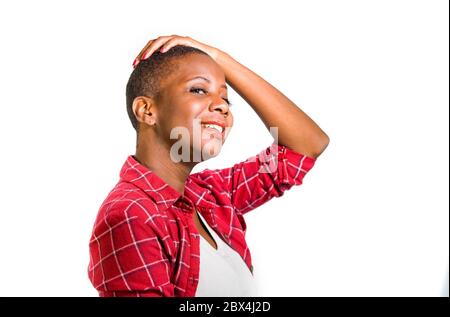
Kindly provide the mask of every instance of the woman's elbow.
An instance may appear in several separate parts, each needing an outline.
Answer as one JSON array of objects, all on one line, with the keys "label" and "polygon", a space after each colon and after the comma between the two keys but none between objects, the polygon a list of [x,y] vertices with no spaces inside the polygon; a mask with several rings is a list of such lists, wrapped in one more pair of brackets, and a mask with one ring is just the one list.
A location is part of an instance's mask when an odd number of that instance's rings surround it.
[{"label": "woman's elbow", "polygon": [[319,142],[318,141],[313,154],[312,157],[317,158],[323,153],[328,146],[330,141],[330,138],[327,136],[329,135],[324,134],[324,135]]}]

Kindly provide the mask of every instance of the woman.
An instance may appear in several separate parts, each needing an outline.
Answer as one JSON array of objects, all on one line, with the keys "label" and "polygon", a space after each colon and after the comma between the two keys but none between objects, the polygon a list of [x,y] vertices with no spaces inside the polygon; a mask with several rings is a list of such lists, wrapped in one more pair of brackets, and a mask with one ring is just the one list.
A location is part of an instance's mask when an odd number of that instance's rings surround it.
[{"label": "woman", "polygon": [[[127,108],[130,119],[137,132],[136,154],[128,157],[120,173],[120,180],[102,204],[95,223],[90,244],[89,279],[102,296],[255,296],[252,261],[245,239],[246,226],[243,215],[273,198],[278,197],[294,185],[301,185],[304,176],[313,166],[317,158],[329,144],[329,138],[316,123],[278,90],[223,51],[199,42],[189,37],[173,35],[159,37],[148,42],[133,63],[134,69],[127,85]],[[255,156],[226,169],[206,170],[193,174],[189,174],[196,164],[218,154],[233,123],[226,83],[242,96],[255,111],[267,128],[278,128],[278,140]]]}]

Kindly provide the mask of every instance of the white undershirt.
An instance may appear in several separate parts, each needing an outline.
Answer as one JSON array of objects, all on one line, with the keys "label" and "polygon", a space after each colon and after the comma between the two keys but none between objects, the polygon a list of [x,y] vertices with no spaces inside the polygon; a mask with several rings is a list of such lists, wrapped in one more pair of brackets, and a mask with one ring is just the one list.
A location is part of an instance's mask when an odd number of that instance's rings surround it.
[{"label": "white undershirt", "polygon": [[212,246],[200,235],[200,262],[199,281],[195,297],[241,297],[256,296],[256,287],[254,278],[248,267],[241,256],[233,249],[225,243],[207,223],[203,217],[198,211],[197,213],[201,221],[205,226],[217,244],[217,250]]}]

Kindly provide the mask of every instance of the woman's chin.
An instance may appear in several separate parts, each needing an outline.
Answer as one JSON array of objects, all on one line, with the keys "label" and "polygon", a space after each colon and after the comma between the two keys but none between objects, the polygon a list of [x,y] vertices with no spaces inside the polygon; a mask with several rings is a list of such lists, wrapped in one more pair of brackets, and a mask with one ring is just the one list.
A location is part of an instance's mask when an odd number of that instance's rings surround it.
[{"label": "woman's chin", "polygon": [[211,138],[213,139],[206,140],[202,140],[202,161],[212,158],[216,156],[220,153],[222,146],[222,140],[217,138]]}]

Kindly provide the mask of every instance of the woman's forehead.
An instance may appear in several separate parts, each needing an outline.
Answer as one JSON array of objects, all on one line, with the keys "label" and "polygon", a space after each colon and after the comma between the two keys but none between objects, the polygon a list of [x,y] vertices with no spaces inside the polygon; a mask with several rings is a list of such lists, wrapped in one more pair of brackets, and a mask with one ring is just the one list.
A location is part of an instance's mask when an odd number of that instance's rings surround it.
[{"label": "woman's forehead", "polygon": [[176,72],[177,73],[176,80],[180,83],[189,81],[193,79],[200,79],[204,78],[212,82],[217,82],[224,81],[225,76],[223,71],[217,63],[208,56],[203,56],[199,54],[192,54],[185,59],[180,60]]}]

